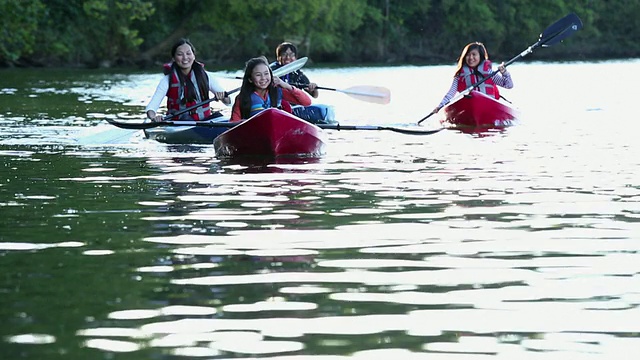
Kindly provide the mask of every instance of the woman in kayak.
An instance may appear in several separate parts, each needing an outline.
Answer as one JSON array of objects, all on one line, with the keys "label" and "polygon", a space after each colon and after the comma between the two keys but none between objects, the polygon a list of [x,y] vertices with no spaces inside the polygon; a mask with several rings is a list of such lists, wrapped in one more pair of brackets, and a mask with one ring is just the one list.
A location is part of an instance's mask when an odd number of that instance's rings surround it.
[{"label": "woman in kayak", "polygon": [[237,121],[248,118],[267,108],[276,107],[291,113],[291,108],[290,103],[299,104],[305,106],[311,105],[312,100],[306,92],[294,87],[274,76],[266,58],[262,56],[250,59],[246,64],[241,89],[239,94],[235,99],[231,117],[231,121]]},{"label": "woman in kayak", "polygon": [[[492,65],[485,47],[481,42],[473,42],[465,46],[458,60],[457,68],[450,88],[447,93],[437,107],[433,110],[432,114],[436,113],[444,106],[458,93],[481,81],[492,73]],[[500,95],[497,85],[508,89],[513,88],[513,81],[503,62],[498,67],[498,72],[492,77],[486,80],[474,89],[499,99]]]},{"label": "woman in kayak", "polygon": [[[314,98],[318,98],[318,93],[317,84],[310,81],[306,75],[301,70],[297,70],[281,77],[280,79],[299,88],[302,88]],[[293,44],[288,42],[284,42],[276,47],[276,57],[277,61],[271,64],[269,64],[273,71],[296,60],[297,60],[297,47]]]},{"label": "woman in kayak", "polygon": [[[165,75],[160,81],[153,96],[145,109],[147,118],[153,121],[163,121],[163,116],[156,113],[164,97],[167,96],[167,108],[169,114],[178,112],[188,107],[204,102],[209,99],[209,92],[214,93],[215,99],[230,105],[230,99],[216,78],[210,73],[205,71],[203,64],[195,61],[196,49],[187,39],[181,39],[172,46],[171,53],[173,62],[165,65]],[[205,120],[212,117],[208,101],[207,103],[179,116],[180,120]]]}]

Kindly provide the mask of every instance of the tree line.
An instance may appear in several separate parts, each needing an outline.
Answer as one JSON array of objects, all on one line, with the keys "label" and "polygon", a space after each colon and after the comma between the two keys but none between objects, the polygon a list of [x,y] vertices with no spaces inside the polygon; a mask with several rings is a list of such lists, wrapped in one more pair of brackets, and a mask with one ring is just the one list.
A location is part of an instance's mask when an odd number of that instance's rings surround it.
[{"label": "tree line", "polygon": [[545,27],[573,11],[583,20],[584,28],[560,45],[532,54],[528,59],[541,60],[590,60],[639,57],[640,48],[640,0],[541,0],[537,1],[509,0],[205,0],[1,0],[0,16],[4,25],[0,33],[0,66],[19,66],[150,67],[169,60],[171,43],[182,37],[188,37],[197,48],[199,59],[206,62],[208,68],[237,66],[253,56],[265,55],[271,60],[275,59],[274,49],[281,41],[290,41],[297,45],[300,56],[306,56],[316,63],[351,64],[438,64],[454,62],[464,45],[472,41],[482,41],[493,59],[507,60],[533,44]]}]

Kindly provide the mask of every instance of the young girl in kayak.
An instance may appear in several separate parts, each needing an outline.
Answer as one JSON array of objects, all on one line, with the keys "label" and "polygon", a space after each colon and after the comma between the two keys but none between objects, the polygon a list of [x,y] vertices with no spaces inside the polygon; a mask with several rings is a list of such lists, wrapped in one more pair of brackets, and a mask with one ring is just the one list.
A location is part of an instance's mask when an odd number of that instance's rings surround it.
[{"label": "young girl in kayak", "polygon": [[[492,65],[485,47],[481,42],[473,42],[465,46],[458,60],[457,68],[450,88],[447,93],[437,107],[433,110],[432,114],[436,113],[443,107],[458,93],[479,82],[490,75],[492,71]],[[499,71],[492,78],[488,79],[474,89],[499,99],[500,97],[497,85],[509,89],[513,87],[513,82],[509,73],[502,62],[498,68]]]},{"label": "young girl in kayak", "polygon": [[274,77],[271,69],[266,58],[263,56],[250,59],[246,64],[241,89],[239,94],[235,99],[231,117],[231,121],[237,121],[248,118],[267,108],[276,107],[291,113],[291,109],[290,102],[306,106],[310,106],[312,101],[307,93],[302,90],[298,89],[283,81],[279,77]]},{"label": "young girl in kayak", "polygon": [[[163,116],[156,113],[164,97],[167,96],[167,108],[169,114],[178,112],[186,108],[210,99],[209,92],[214,93],[216,99],[230,105],[230,99],[216,78],[210,73],[205,71],[203,65],[195,60],[196,51],[193,45],[186,39],[181,39],[172,46],[171,53],[173,62],[165,68],[165,75],[160,81],[153,96],[145,110],[147,118],[153,121],[163,121]],[[180,120],[203,120],[213,117],[208,103],[194,109],[179,116]]]},{"label": "young girl in kayak", "polygon": [[[306,75],[300,70],[296,70],[279,78],[282,80],[297,87],[302,88],[314,98],[318,97],[318,93],[317,84],[310,81]],[[277,61],[271,64],[269,64],[273,71],[296,60],[297,60],[297,49],[294,44],[287,42],[283,42],[276,47],[276,57]]]}]

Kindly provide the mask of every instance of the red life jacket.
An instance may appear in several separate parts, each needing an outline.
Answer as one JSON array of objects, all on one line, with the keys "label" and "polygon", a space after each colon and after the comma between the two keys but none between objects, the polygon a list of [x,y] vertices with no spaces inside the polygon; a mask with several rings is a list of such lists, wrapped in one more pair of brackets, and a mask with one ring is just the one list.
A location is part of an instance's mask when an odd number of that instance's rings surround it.
[{"label": "red life jacket", "polygon": [[[164,64],[164,73],[169,75],[169,88],[167,92],[167,108],[169,113],[178,111],[204,101],[201,93],[193,70],[189,74],[190,79],[193,84],[196,92],[195,101],[191,101],[183,104],[181,100],[185,97],[185,87],[180,82],[177,72],[172,68],[171,63],[168,64]],[[211,114],[209,103],[208,103],[192,110],[188,113],[193,120],[203,120],[209,118]],[[208,78],[205,72],[205,80],[208,85]],[[204,66],[201,62],[200,65]]]},{"label": "red life jacket", "polygon": [[[461,92],[482,80],[475,71],[466,65],[463,66],[458,76],[458,91]],[[498,99],[500,98],[499,90],[493,80],[490,78],[480,84],[475,89],[495,98]],[[477,70],[482,76],[484,78],[489,77],[492,72],[492,65],[490,60],[484,60],[478,65]]]}]

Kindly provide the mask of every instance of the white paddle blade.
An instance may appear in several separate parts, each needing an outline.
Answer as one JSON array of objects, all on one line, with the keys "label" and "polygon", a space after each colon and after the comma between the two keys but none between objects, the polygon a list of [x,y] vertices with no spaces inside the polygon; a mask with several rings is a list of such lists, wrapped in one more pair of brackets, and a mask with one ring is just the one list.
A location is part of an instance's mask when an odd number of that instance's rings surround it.
[{"label": "white paddle blade", "polygon": [[278,68],[275,70],[273,70],[273,75],[278,77],[283,76],[300,69],[305,65],[308,60],[307,56],[302,58],[298,59],[288,64]]},{"label": "white paddle blade", "polygon": [[350,96],[359,100],[373,103],[382,104],[388,104],[390,101],[390,90],[384,87],[372,86],[355,86],[345,89],[337,89],[336,91],[344,93]]},{"label": "white paddle blade", "polygon": [[77,137],[77,145],[89,146],[102,145],[129,144],[133,141],[135,137],[139,135],[139,130],[134,130],[124,129],[105,124],[99,124],[99,125],[91,127],[80,132]]}]

